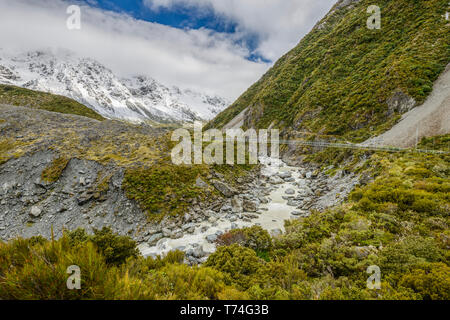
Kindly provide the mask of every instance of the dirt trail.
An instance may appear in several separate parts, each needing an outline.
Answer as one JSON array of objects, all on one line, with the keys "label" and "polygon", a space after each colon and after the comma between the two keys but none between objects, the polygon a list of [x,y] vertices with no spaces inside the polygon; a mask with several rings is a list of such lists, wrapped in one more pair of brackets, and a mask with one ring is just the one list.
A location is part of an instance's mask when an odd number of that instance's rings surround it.
[{"label": "dirt trail", "polygon": [[415,147],[417,137],[420,141],[421,137],[440,135],[446,134],[450,132],[450,63],[443,73],[435,83],[431,94],[423,105],[419,106],[404,114],[401,121],[388,131],[378,137],[372,138],[364,143],[370,145],[392,146],[399,147]]}]

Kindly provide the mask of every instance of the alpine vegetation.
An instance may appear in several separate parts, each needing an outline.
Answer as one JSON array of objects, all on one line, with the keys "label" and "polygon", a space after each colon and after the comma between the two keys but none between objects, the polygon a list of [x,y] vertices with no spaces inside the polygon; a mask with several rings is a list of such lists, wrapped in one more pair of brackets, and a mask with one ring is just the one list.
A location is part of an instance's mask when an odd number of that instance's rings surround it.
[{"label": "alpine vegetation", "polygon": [[[319,1],[287,0],[259,1],[115,1],[78,1],[79,6],[71,7],[63,0],[41,1],[19,0],[0,4],[6,13],[0,21],[0,27],[20,21],[34,25],[25,34],[19,26],[0,31],[4,48],[20,41],[17,55],[0,49],[0,280],[0,300],[108,299],[191,300],[164,310],[168,318],[237,316],[282,318],[270,300],[450,300],[450,38],[448,17],[449,0],[320,0],[320,6],[332,8],[322,19],[317,10]],[[231,105],[205,88],[212,87],[224,93],[249,77],[256,81]],[[141,57],[160,75],[181,86],[164,86],[148,73],[137,76],[135,66]],[[293,21],[297,14],[311,31],[303,37]],[[79,56],[64,48],[73,42],[86,54]],[[272,63],[280,44],[291,50]],[[212,303],[204,300],[244,300],[240,303]],[[47,35],[29,39],[35,29]],[[33,20],[37,11],[49,21]],[[187,89],[193,84],[203,84],[199,91]],[[299,43],[293,46],[291,27]],[[294,301],[283,306],[299,309]],[[16,5],[25,19],[14,14]],[[54,46],[37,49],[43,42]],[[318,21],[313,27],[305,22],[310,20]],[[60,22],[60,29],[50,27]]]}]

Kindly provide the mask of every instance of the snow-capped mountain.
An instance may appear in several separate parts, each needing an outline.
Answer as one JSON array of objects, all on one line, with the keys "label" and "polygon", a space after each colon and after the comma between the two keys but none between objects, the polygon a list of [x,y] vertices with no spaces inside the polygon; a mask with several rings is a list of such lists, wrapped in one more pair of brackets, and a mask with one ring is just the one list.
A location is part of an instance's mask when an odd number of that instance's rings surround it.
[{"label": "snow-capped mountain", "polygon": [[148,119],[158,122],[190,122],[196,120],[209,120],[228,106],[228,102],[223,98],[200,93],[192,90],[166,86],[147,76],[138,75],[130,78],[121,78],[115,75],[112,71],[93,59],[78,57],[68,51],[37,51],[15,54],[8,53],[4,50],[0,50],[0,83],[11,84],[22,87],[67,96],[93,109],[104,117],[116,119],[124,119],[134,121],[140,121]]}]

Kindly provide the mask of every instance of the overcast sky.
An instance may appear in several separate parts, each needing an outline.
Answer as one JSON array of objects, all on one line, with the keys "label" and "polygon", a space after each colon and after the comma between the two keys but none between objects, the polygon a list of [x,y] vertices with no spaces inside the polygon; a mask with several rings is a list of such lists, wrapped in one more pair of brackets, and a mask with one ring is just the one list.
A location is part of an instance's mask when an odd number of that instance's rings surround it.
[{"label": "overcast sky", "polygon": [[[293,47],[329,10],[337,0],[113,0],[84,0],[74,1],[52,0],[0,0],[0,46],[9,49],[31,50],[51,48],[66,48],[82,56],[94,58],[121,76],[141,74],[150,76],[167,85],[175,85],[221,95],[231,100],[235,99],[263,74],[279,57]],[[69,4],[79,4],[81,8],[81,30],[68,30],[66,26],[67,15],[66,10]]]}]

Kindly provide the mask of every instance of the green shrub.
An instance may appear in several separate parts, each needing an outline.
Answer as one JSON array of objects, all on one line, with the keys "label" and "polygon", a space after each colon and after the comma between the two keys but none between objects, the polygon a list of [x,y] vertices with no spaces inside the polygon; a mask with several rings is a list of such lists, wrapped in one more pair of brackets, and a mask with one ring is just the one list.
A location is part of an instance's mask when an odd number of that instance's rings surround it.
[{"label": "green shrub", "polygon": [[380,267],[387,272],[407,272],[416,266],[424,262],[437,262],[442,261],[443,256],[433,239],[425,238],[417,236],[410,236],[383,249],[380,256]]},{"label": "green shrub", "polygon": [[64,158],[66,157],[60,156],[62,157],[55,158],[49,166],[42,171],[41,175],[41,179],[44,181],[51,183],[58,181],[61,175],[67,166],[69,162],[69,159]]},{"label": "green shrub", "polygon": [[383,30],[367,30],[366,25],[367,15],[363,14],[368,6],[372,4],[369,0],[364,0],[328,15],[311,32],[302,39],[298,45],[278,60],[271,69],[210,123],[210,127],[222,127],[247,108],[246,127],[266,128],[272,125],[288,135],[306,131],[319,139],[329,139],[329,135],[358,142],[386,131],[400,119],[400,110],[389,110],[388,101],[396,93],[401,92],[410,96],[420,105],[431,92],[432,84],[450,61],[448,50],[448,30],[441,18],[448,3],[442,0],[421,1],[400,0],[396,1],[380,0],[377,4],[383,12]]},{"label": "green shrub", "polygon": [[251,226],[253,227],[232,230],[220,236],[216,242],[220,245],[230,245],[236,243],[243,246],[250,248],[259,253],[266,252],[270,250],[272,246],[272,239],[268,232],[260,226]]},{"label": "green shrub", "polygon": [[90,239],[97,247],[100,253],[102,253],[105,258],[107,264],[115,265],[119,265],[125,262],[129,258],[133,257],[137,257],[139,253],[137,249],[137,245],[136,242],[125,236],[121,236],[114,234],[110,228],[105,227],[100,230],[94,229],[94,235]]},{"label": "green shrub", "polygon": [[226,280],[228,284],[236,284],[241,288],[246,289],[250,287],[252,282],[252,278],[264,264],[261,259],[257,257],[256,253],[251,249],[240,246],[237,243],[232,245],[219,247],[216,252],[209,256],[205,264],[206,267],[211,267],[224,273],[227,275]]},{"label": "green shrub", "polygon": [[196,179],[200,176],[206,175],[206,166],[186,166],[168,165],[160,164],[147,169],[130,169],[126,171],[123,184],[125,190],[128,198],[136,200],[140,205],[142,209],[148,212],[149,216],[154,219],[160,219],[166,215],[177,215],[185,212],[188,207],[194,199],[203,198],[205,194],[205,190],[195,185]]},{"label": "green shrub", "polygon": [[[66,237],[56,242],[49,241],[33,243],[33,241],[18,239],[10,245],[0,244],[0,299],[85,299],[100,298],[104,296],[102,285],[105,280],[107,268],[104,259],[97,251],[95,246],[91,243],[86,243],[82,246],[72,247]],[[66,284],[68,277],[67,268],[72,265],[79,265],[81,272],[81,290],[69,290]]]},{"label": "green shrub", "polygon": [[450,300],[450,268],[445,263],[428,263],[421,266],[421,268],[414,269],[402,276],[399,282],[399,286],[412,289],[415,292],[421,295],[422,299],[429,300]]}]

